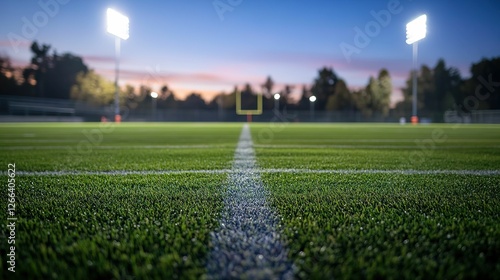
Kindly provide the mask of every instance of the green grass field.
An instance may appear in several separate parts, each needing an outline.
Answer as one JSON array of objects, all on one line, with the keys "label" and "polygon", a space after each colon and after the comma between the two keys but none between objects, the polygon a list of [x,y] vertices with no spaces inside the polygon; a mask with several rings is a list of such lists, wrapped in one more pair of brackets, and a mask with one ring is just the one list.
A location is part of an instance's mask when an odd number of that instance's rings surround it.
[{"label": "green grass field", "polygon": [[[404,126],[388,124],[286,124],[263,123],[250,125],[261,177],[271,206],[281,218],[282,238],[288,249],[288,259],[295,265],[295,278],[304,279],[358,278],[427,279],[496,279],[500,273],[500,125],[434,125]],[[207,253],[213,249],[209,234],[219,227],[220,214],[224,206],[225,186],[243,124],[168,123],[76,124],[27,123],[23,124],[0,124],[0,161],[4,188],[0,189],[4,210],[0,212],[0,218],[7,224],[7,165],[14,162],[16,167],[16,273],[7,271],[8,233],[6,227],[0,239],[2,278],[79,279],[139,279],[206,278]]]}]

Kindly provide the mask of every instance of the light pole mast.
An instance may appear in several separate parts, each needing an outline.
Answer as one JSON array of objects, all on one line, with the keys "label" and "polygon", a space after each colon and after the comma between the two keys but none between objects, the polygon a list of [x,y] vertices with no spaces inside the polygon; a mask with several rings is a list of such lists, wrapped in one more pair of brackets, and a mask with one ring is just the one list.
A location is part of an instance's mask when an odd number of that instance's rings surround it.
[{"label": "light pole mast", "polygon": [[115,36],[115,62],[116,66],[115,71],[115,98],[114,102],[115,110],[115,122],[121,122],[120,110],[119,105],[119,65],[120,49],[121,39],[126,40],[129,38],[129,21],[128,17],[108,7],[107,12],[107,32]]},{"label": "light pole mast", "polygon": [[275,101],[274,104],[274,111],[276,115],[279,113],[279,103],[280,95],[281,94],[277,93],[273,95]]},{"label": "light pole mast", "polygon": [[413,73],[412,92],[412,98],[413,96],[412,105],[412,113],[411,122],[414,124],[418,123],[417,106],[418,99],[417,98],[417,82],[418,68],[417,64],[418,48],[418,41],[426,37],[427,29],[427,17],[425,14],[418,17],[410,22],[406,26],[406,44],[413,44],[413,68],[412,75]]},{"label": "light pole mast", "polygon": [[313,122],[314,120],[314,113],[315,109],[314,107],[314,103],[317,99],[316,96],[313,95],[309,97],[310,105],[310,121]]},{"label": "light pole mast", "polygon": [[118,85],[119,77],[119,68],[120,48],[120,39],[119,37],[115,37],[115,97],[114,101],[115,109],[115,121],[117,120],[117,116],[120,116],[119,99],[119,83]]},{"label": "light pole mast", "polygon": [[418,42],[414,42],[416,43],[413,43],[413,67],[412,76],[413,80],[412,85],[412,96],[413,100],[412,107],[412,116],[413,116],[417,117],[416,123],[417,121],[418,123],[417,106],[417,84],[418,68],[417,64],[418,46]]}]

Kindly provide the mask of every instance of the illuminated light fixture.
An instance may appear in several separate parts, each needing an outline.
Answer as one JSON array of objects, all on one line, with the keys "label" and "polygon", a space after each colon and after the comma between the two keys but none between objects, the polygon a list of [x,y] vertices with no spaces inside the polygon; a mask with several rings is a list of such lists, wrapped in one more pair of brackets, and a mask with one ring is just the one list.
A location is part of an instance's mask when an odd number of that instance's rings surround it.
[{"label": "illuminated light fixture", "polygon": [[408,44],[412,44],[426,37],[427,29],[427,17],[425,14],[418,17],[406,25],[406,43]]},{"label": "illuminated light fixture", "polygon": [[310,120],[311,122],[314,121],[314,114],[315,108],[314,103],[317,99],[316,96],[313,95],[309,97],[310,105]]},{"label": "illuminated light fixture", "polygon": [[113,9],[109,8],[107,10],[107,32],[115,36],[115,58],[116,62],[115,77],[115,122],[121,122],[121,119],[119,103],[119,87],[118,83],[119,77],[119,67],[120,45],[120,39],[125,40],[129,39],[129,18]]},{"label": "illuminated light fixture", "polygon": [[274,109],[275,113],[278,113],[279,111],[279,103],[280,95],[279,93],[275,93],[273,96],[275,101],[274,104]]},{"label": "illuminated light fixture", "polygon": [[126,41],[129,37],[129,18],[113,9],[109,8],[107,10],[107,32],[116,36]]},{"label": "illuminated light fixture", "polygon": [[417,76],[418,68],[417,70],[418,48],[418,42],[426,37],[427,31],[427,15],[424,14],[409,22],[406,26],[406,43],[413,46],[413,69],[412,96],[412,111],[411,124],[418,124],[417,105]]}]

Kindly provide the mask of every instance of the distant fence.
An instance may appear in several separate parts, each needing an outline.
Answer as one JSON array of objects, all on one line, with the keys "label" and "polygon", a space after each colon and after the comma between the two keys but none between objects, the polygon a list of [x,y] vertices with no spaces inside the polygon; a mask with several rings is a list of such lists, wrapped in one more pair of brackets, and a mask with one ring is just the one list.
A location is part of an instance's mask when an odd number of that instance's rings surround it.
[{"label": "distant fence", "polygon": [[471,114],[471,123],[482,123],[499,124],[500,122],[500,111],[498,110],[483,110],[481,111],[473,111]]},{"label": "distant fence", "polygon": [[[33,121],[100,121],[103,116],[113,120],[114,106],[95,107],[85,103],[68,100],[22,97],[0,96],[0,122]],[[395,123],[401,120],[400,115],[391,110],[389,117],[375,114],[369,117],[365,116],[360,111],[323,111],[299,110],[295,111],[283,109],[278,112],[271,110],[264,111],[262,115],[252,116],[252,121],[257,122],[388,122]],[[158,108],[154,110],[150,109],[140,109],[132,110],[125,108],[121,111],[123,121],[191,122],[243,122],[247,120],[247,116],[236,115],[235,110],[191,110]],[[500,111],[482,110],[466,114],[450,111],[443,113],[423,114],[419,116],[422,122],[432,123],[431,122],[468,123],[500,123]],[[410,120],[408,115],[405,120]]]},{"label": "distant fence", "polygon": [[445,112],[444,121],[448,123],[472,123],[495,124],[500,124],[500,110],[479,110],[477,111],[473,111],[469,114],[460,114],[456,111],[449,111]]},{"label": "distant fence", "polygon": [[0,112],[4,115],[6,114],[11,115],[23,115],[27,116],[32,115],[44,115],[67,116],[74,116],[76,112],[75,107],[75,102],[71,101],[54,99],[45,99],[25,97],[12,97],[0,96]]},{"label": "distant fence", "polygon": [[[272,110],[268,110],[259,115],[250,116],[253,122],[397,122],[399,118],[391,117],[373,116],[369,118],[365,117],[359,112],[330,112],[320,111],[313,114],[309,111],[297,111],[283,110],[276,112]],[[242,115],[237,115],[235,110],[197,110],[166,109],[153,112],[149,111],[131,111],[127,116],[127,120],[132,121],[201,121],[224,122],[231,122],[246,121],[248,116]]]}]

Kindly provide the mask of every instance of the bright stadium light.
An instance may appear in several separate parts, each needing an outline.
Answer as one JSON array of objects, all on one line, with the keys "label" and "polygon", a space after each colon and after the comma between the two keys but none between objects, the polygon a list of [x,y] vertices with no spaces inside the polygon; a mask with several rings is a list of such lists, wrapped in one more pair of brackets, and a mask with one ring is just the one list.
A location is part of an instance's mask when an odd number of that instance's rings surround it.
[{"label": "bright stadium light", "polygon": [[424,13],[424,15],[422,15],[410,22],[406,25],[406,43],[408,44],[412,44],[426,37],[427,27],[426,23],[427,21],[427,17]]},{"label": "bright stadium light", "polygon": [[279,112],[279,103],[280,95],[281,94],[278,93],[274,94],[274,96],[273,96],[275,101],[274,104],[274,110],[276,114]]},{"label": "bright stadium light", "polygon": [[118,84],[119,76],[119,67],[120,45],[120,39],[127,40],[129,37],[129,19],[124,15],[108,7],[107,12],[107,32],[115,36],[115,55],[116,59],[115,80],[115,122],[120,122],[121,120],[119,104],[119,88]]},{"label": "bright stadium light", "polygon": [[406,44],[413,44],[413,72],[412,93],[413,97],[412,112],[411,122],[414,124],[418,123],[417,108],[417,71],[418,73],[417,64],[418,46],[418,42],[426,37],[427,31],[427,17],[425,14],[418,17],[410,22],[406,26]]},{"label": "bright stadium light", "polygon": [[156,120],[156,116],[157,104],[158,93],[153,91],[153,92],[150,93],[150,95],[152,98],[152,120],[154,121]]},{"label": "bright stadium light", "polygon": [[107,32],[112,34],[126,41],[129,37],[129,18],[113,9],[109,8],[107,10]]},{"label": "bright stadium light", "polygon": [[314,119],[314,108],[315,110],[314,104],[317,99],[316,96],[313,95],[309,97],[310,105],[310,120],[313,121]]}]

